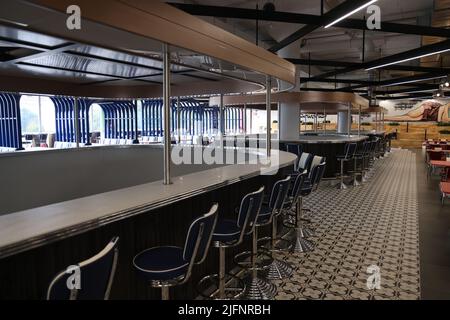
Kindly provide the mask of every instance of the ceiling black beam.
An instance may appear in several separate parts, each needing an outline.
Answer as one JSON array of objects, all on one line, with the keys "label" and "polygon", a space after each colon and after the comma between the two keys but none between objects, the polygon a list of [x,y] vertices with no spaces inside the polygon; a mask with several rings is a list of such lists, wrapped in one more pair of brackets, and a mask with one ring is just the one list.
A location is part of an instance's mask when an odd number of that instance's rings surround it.
[{"label": "ceiling black beam", "polygon": [[[169,3],[184,11],[194,15],[251,20],[267,21],[320,26],[322,25],[322,17],[319,15],[304,14],[276,11],[271,12],[269,11],[218,6],[214,6],[191,4]],[[367,28],[367,24],[364,20],[356,19],[345,19],[334,26],[344,28],[362,30],[368,30],[374,32],[386,32],[391,33],[450,38],[450,29],[396,23],[386,22],[381,22],[381,29],[377,29],[371,30]]]},{"label": "ceiling black beam", "polygon": [[329,11],[322,16],[319,24],[308,24],[282,40],[277,44],[271,47],[269,51],[273,52],[277,52],[285,47],[302,38],[312,32],[323,26],[325,26],[333,22],[348,13],[360,7],[368,2],[368,0],[346,0]]},{"label": "ceiling black beam", "polygon": [[[379,81],[372,81],[357,79],[341,79],[319,78],[310,78],[304,77],[300,78],[300,82],[303,84],[307,82],[326,83],[335,83],[350,84],[354,84],[357,86],[351,86],[342,88],[339,90],[352,91],[371,86],[379,87],[386,86],[415,86],[415,82],[426,81],[430,78],[448,75],[446,71],[441,71],[439,72],[435,72],[412,76],[391,79],[387,80]],[[420,86],[429,86],[426,88],[434,88],[439,85],[427,83]]]},{"label": "ceiling black beam", "polygon": [[418,93],[421,91],[438,90],[440,85],[436,84],[434,85],[429,85],[425,86],[421,85],[420,87],[416,87],[403,89],[389,90],[375,90],[373,94],[382,95],[398,94],[407,93]]},{"label": "ceiling black beam", "polygon": [[380,99],[391,100],[402,100],[418,98],[432,98],[434,94],[430,93],[418,93],[416,94],[411,94],[402,96],[390,97],[382,98]]},{"label": "ceiling black beam", "polygon": [[450,48],[450,40],[444,40],[444,41],[414,49],[397,54],[385,57],[375,60],[348,67],[338,70],[322,74],[315,77],[320,78],[326,78],[363,69],[368,69],[376,66],[403,60],[410,58],[445,50]]}]

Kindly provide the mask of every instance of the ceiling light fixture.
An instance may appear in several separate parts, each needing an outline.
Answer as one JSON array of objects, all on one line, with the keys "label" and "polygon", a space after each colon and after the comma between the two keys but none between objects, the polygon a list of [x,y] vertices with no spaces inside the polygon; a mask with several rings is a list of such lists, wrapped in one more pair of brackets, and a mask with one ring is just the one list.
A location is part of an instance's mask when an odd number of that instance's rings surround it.
[{"label": "ceiling light fixture", "polygon": [[369,68],[366,69],[366,71],[368,71],[384,67],[405,62],[422,58],[450,51],[450,48],[449,48],[447,49],[446,49],[434,52],[413,57],[389,63],[376,66]]},{"label": "ceiling light fixture", "polygon": [[386,87],[399,85],[403,84],[407,84],[412,83],[425,81],[437,79],[445,78],[448,76],[436,76],[438,77],[420,78],[412,80],[399,82],[385,85],[380,86],[382,87]]},{"label": "ceiling light fixture", "polygon": [[331,23],[325,26],[325,29],[330,27],[334,25],[352,15],[355,13],[360,11],[374,3],[378,1],[379,0],[372,0],[367,3],[352,11],[339,18]]}]

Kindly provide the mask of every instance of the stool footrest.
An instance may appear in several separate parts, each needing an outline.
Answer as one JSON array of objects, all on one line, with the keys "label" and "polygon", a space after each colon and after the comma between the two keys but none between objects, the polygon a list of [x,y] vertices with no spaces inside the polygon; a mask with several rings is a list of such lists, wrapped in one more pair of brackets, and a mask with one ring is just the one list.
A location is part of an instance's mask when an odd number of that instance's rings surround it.
[{"label": "stool footrest", "polygon": [[262,244],[261,247],[268,251],[269,252],[286,252],[291,250],[292,248],[292,244],[288,241],[282,238],[279,238],[275,239],[276,244],[272,246],[272,238],[268,237],[258,239],[258,246],[260,246],[259,244],[262,243],[266,242],[266,244]]},{"label": "stool footrest", "polygon": [[252,252],[248,251],[243,252],[238,254],[234,256],[234,261],[236,265],[243,269],[249,270],[253,270],[262,271],[268,269],[273,260],[272,256],[265,250],[258,250],[256,264],[253,268],[251,261]]},{"label": "stool footrest", "polygon": [[200,280],[197,286],[197,290],[201,297],[206,299],[229,300],[233,300],[238,299],[243,296],[246,290],[246,286],[243,280],[239,278],[234,275],[227,273],[225,276],[225,286],[224,291],[225,297],[220,297],[219,286],[220,279],[218,274],[214,274],[206,276]]}]

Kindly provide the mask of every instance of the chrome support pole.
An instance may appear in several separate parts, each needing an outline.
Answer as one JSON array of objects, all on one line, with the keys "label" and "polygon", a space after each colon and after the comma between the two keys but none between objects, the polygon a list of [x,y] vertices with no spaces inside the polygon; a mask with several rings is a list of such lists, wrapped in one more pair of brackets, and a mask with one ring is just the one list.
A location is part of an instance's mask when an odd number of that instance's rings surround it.
[{"label": "chrome support pole", "polygon": [[266,153],[267,157],[271,157],[271,127],[272,123],[271,118],[271,96],[272,80],[270,76],[266,76],[266,106],[267,120],[267,124],[266,149]]},{"label": "chrome support pole", "polygon": [[224,97],[222,93],[220,96],[219,115],[219,135],[223,137],[225,131],[224,124],[225,126],[224,111]]},{"label": "chrome support pole", "polygon": [[243,121],[244,127],[243,125],[244,135],[248,134],[247,133],[247,104],[244,104],[244,117]]},{"label": "chrome support pole", "polygon": [[42,134],[42,126],[43,128],[42,123],[42,98],[40,95],[38,98],[39,115],[39,134]]},{"label": "chrome support pole", "polygon": [[80,122],[79,115],[79,110],[78,99],[76,96],[74,99],[74,124],[75,132],[76,148],[80,148],[80,129],[79,124],[80,126],[79,120]]},{"label": "chrome support pole", "polygon": [[299,106],[300,121],[300,129],[299,134],[303,133],[302,132],[302,111],[300,107]]},{"label": "chrome support pole", "polygon": [[135,114],[134,122],[135,128],[135,133],[134,131],[135,138],[133,142],[133,144],[139,144],[139,137],[138,120],[138,100],[134,100],[134,105],[136,113]]},{"label": "chrome support pole", "polygon": [[375,131],[378,131],[378,112],[376,112],[375,115]]},{"label": "chrome support pole", "polygon": [[163,92],[164,114],[164,185],[171,185],[171,123],[170,119],[171,113],[171,103],[170,99],[171,79],[171,70],[170,55],[169,48],[167,44],[163,44]]},{"label": "chrome support pole", "polygon": [[362,135],[361,134],[361,123],[362,125],[361,120],[361,106],[359,106],[358,119],[358,136]]},{"label": "chrome support pole", "polygon": [[315,116],[315,131],[317,134],[318,130],[318,113],[316,113]]},{"label": "chrome support pole", "polygon": [[177,98],[177,137],[178,135],[177,143],[180,144],[181,144],[181,100],[179,96]]},{"label": "chrome support pole", "polygon": [[351,103],[349,103],[348,110],[348,134],[349,138],[351,134],[352,121],[351,108]]}]

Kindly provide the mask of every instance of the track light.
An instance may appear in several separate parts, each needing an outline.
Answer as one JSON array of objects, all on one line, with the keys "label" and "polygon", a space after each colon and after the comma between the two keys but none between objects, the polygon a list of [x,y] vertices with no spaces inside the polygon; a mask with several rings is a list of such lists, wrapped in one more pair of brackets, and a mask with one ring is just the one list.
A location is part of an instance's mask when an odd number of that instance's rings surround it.
[{"label": "track light", "polygon": [[368,68],[365,70],[368,71],[384,67],[405,62],[422,58],[450,51],[450,48],[446,49],[438,51],[420,55],[411,57],[406,59],[401,60],[388,63]]},{"label": "track light", "polygon": [[328,28],[334,25],[352,15],[360,11],[374,3],[378,1],[379,0],[372,0],[370,1],[356,9],[348,13],[341,17],[329,24],[324,27],[327,28]]},{"label": "track light", "polygon": [[394,83],[390,83],[385,85],[381,85],[381,87],[385,87],[401,85],[406,84],[418,82],[427,81],[432,80],[439,79],[447,77],[448,76],[437,76],[435,77],[419,78],[411,80],[406,81],[402,81]]}]

